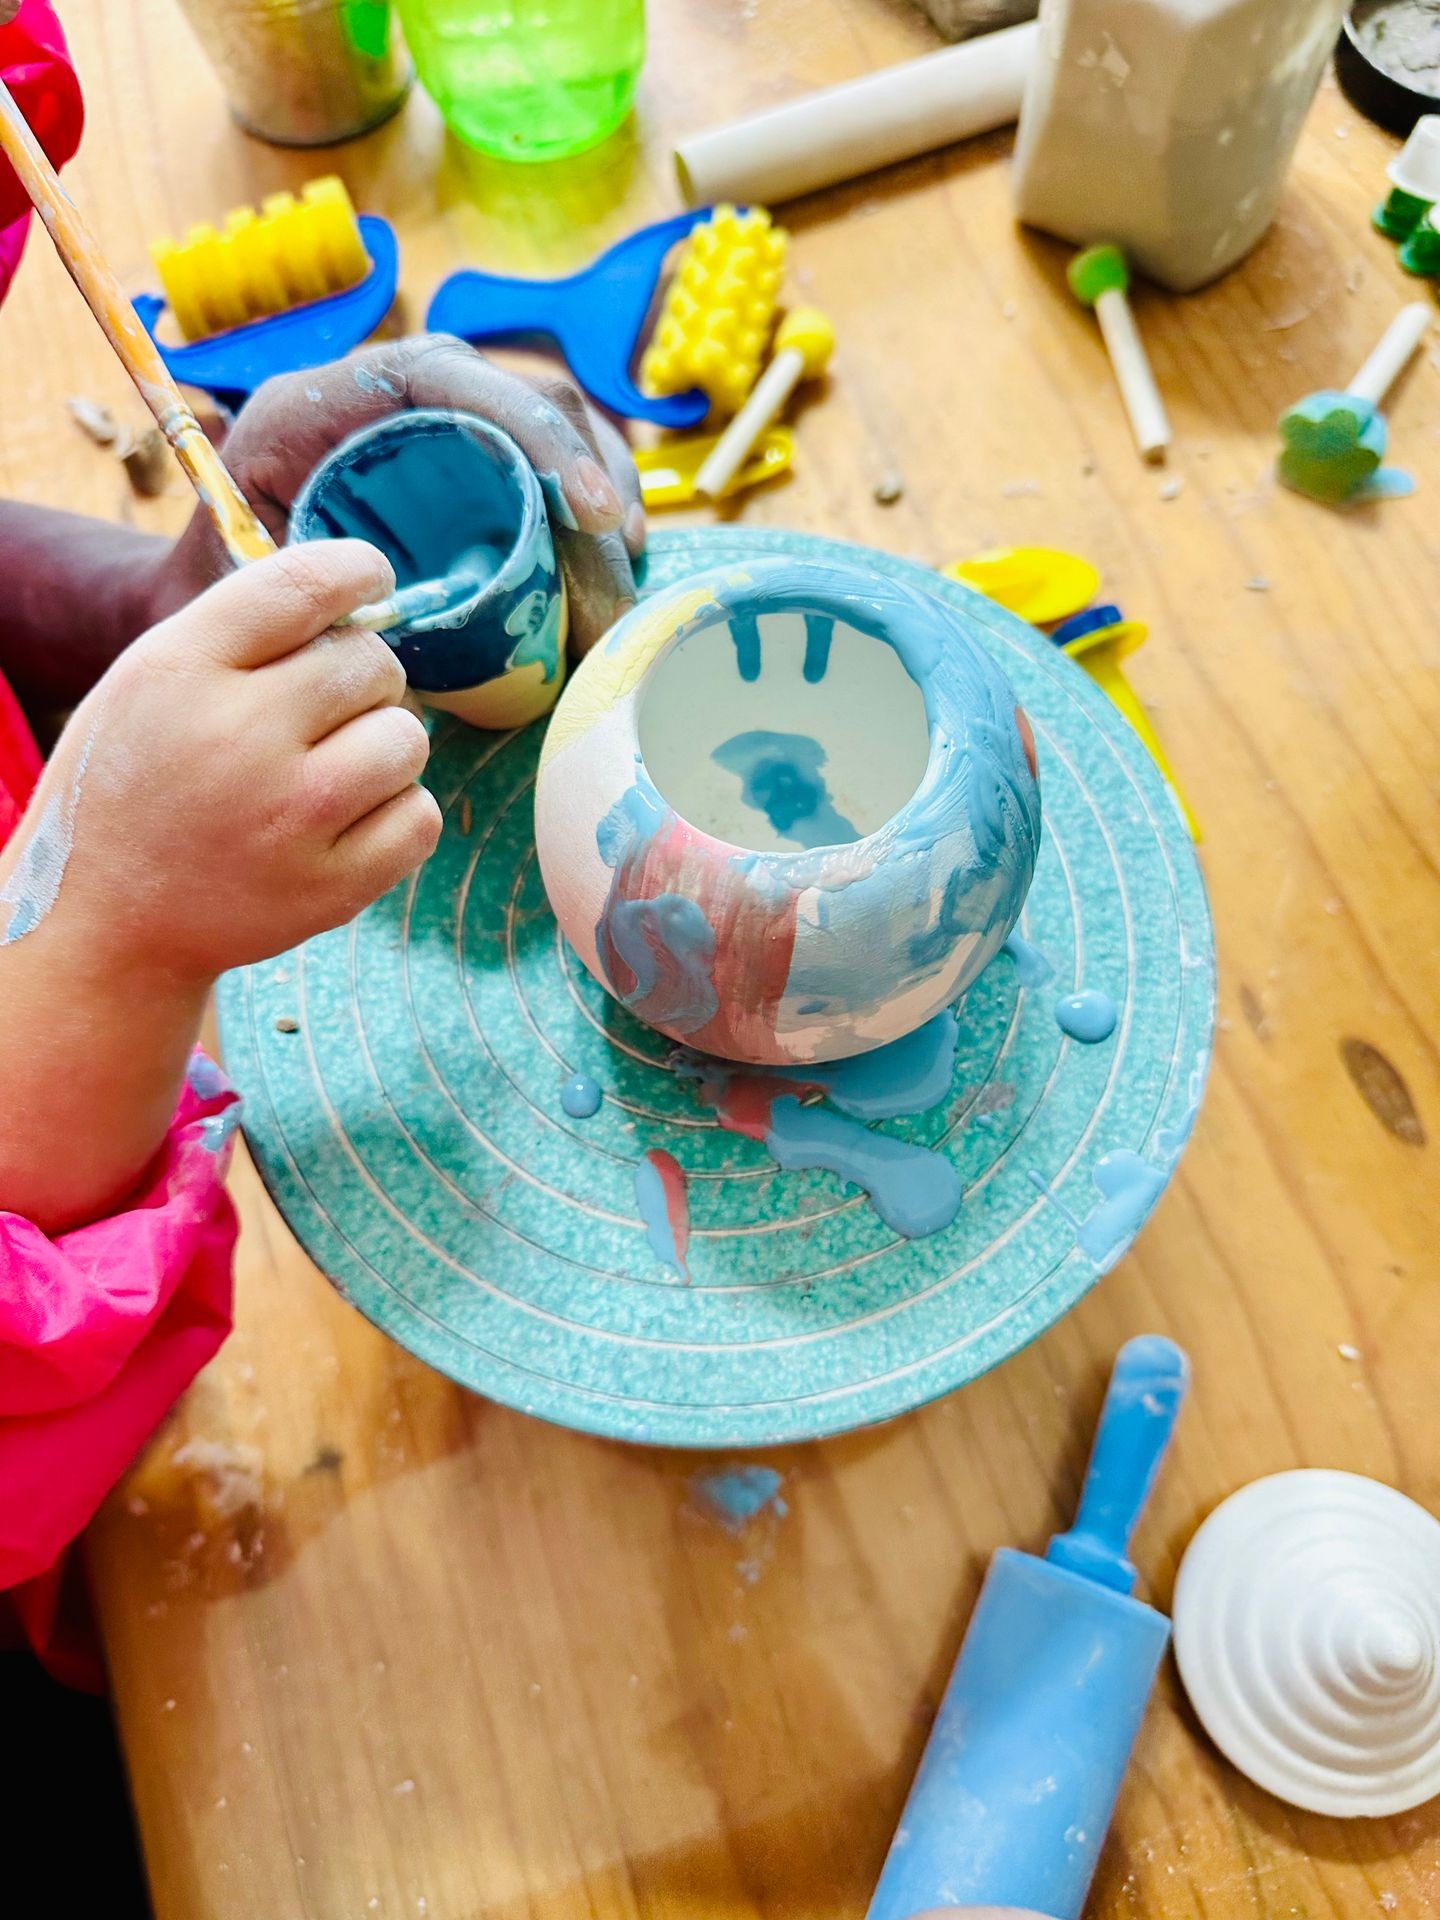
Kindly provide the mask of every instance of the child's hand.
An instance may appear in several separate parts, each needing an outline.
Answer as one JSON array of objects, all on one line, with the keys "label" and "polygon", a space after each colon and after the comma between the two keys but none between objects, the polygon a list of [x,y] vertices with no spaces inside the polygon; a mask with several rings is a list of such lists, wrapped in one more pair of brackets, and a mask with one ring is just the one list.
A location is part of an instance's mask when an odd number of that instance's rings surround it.
[{"label": "child's hand", "polygon": [[[144,977],[159,967],[193,983],[286,949],[321,930],[343,923],[414,869],[434,849],[442,823],[436,801],[416,783],[429,753],[424,725],[401,703],[404,674],[385,642],[365,631],[328,631],[340,616],[393,590],[392,570],[375,548],[349,540],[305,544],[233,574],[129,647],[84,702],[50,764],[31,819],[35,841],[49,831],[64,868],[49,911],[115,963]],[[55,869],[21,847],[7,853],[10,940],[35,916],[36,900],[24,901],[24,860],[36,875]]]},{"label": "child's hand", "polygon": [[[591,411],[576,387],[563,377],[535,383],[504,371],[456,338],[434,334],[368,347],[328,366],[271,380],[255,392],[224,444],[225,461],[277,542],[283,541],[292,499],[313,467],[352,432],[405,408],[451,408],[481,416],[511,434],[541,478],[569,591],[571,637],[576,650],[583,653],[636,599],[630,560],[644,549],[645,525],[638,480],[628,449],[615,427]],[[201,513],[182,537],[161,591],[167,611],[199,591],[225,567],[207,516]]]}]

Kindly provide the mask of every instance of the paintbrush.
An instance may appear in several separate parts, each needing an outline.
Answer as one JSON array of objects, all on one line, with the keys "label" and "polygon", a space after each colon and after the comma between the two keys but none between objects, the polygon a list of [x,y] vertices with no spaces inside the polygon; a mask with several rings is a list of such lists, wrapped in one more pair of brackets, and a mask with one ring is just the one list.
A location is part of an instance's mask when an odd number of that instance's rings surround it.
[{"label": "paintbrush", "polygon": [[[0,79],[0,147],[37,210],[65,266],[124,366],[212,521],[231,560],[237,567],[275,552],[276,547],[193,414],[158,351],[28,125],[7,85]],[[377,628],[392,626],[405,615],[390,602],[358,609],[336,625]]]}]

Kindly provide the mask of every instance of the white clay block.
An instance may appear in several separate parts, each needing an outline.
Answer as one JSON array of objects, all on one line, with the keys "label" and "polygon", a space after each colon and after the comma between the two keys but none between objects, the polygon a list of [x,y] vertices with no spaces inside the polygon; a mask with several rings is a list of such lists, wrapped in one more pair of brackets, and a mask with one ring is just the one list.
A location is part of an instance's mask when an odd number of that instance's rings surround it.
[{"label": "white clay block", "polygon": [[1271,223],[1306,113],[1339,32],[1346,0],[1236,0],[1201,6],[1194,0],[1046,0],[1039,23],[1040,42],[1025,94],[1013,176],[1018,218],[1080,246],[1103,241],[1119,244],[1137,269],[1172,290],[1187,291],[1214,279],[1246,254]]}]

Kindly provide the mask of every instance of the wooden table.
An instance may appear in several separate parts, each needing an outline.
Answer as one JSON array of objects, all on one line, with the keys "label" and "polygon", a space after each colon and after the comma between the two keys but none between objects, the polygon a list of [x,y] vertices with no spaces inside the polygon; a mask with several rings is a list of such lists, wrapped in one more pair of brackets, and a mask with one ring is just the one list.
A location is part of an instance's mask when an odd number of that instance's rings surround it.
[{"label": "wooden table", "polygon": [[[739,507],[742,518],[848,535],[937,563],[995,542],[1052,542],[1094,557],[1112,594],[1153,633],[1134,670],[1203,823],[1223,982],[1218,1054],[1196,1140],[1140,1248],[1076,1312],[1023,1355],[960,1395],[882,1430],[775,1455],[790,1513],[734,1538],[696,1511],[686,1487],[699,1462],[557,1432],[460,1392],[372,1332],[309,1265],[242,1162],[238,1330],[92,1530],[93,1571],[159,1920],[365,1920],[366,1915],[498,1920],[861,1916],[992,1547],[1040,1544],[1071,1506],[1111,1354],[1138,1329],[1170,1331],[1194,1356],[1196,1389],[1136,1552],[1161,1607],[1193,1528],[1220,1498],[1257,1475],[1309,1463],[1367,1472],[1440,1509],[1440,1210],[1437,1206],[1440,714],[1440,382],[1422,362],[1395,403],[1394,456],[1418,474],[1419,499],[1341,518],[1273,487],[1274,417],[1293,396],[1347,379],[1411,284],[1366,221],[1392,147],[1328,89],[1320,95],[1278,227],[1240,272],[1186,302],[1142,296],[1140,317],[1179,432],[1168,480],[1136,461],[1093,327],[1063,292],[1062,251],[1011,226],[1004,135],[797,204],[792,288],[833,313],[841,345],[829,394],[804,410],[794,480]],[[252,143],[229,126],[208,72],[170,5],[70,0],[64,11],[89,94],[89,133],[70,180],[126,278],[145,284],[147,238],[338,163],[360,202],[397,222],[411,323],[442,273],[461,262],[561,271],[672,206],[669,135],[923,49],[929,28],[899,0],[657,0],[638,128],[589,159],[538,172],[497,168],[447,146],[423,98],[386,130],[321,162]],[[1294,1813],[1235,1775],[1201,1737],[1170,1674],[1151,1708],[1090,1907],[1106,1920],[1412,1917],[1440,1908],[1440,1803],[1393,1821],[1341,1823]],[[80,390],[139,415],[41,240],[0,323],[0,487],[13,494],[178,525],[183,497],[134,510],[115,465],[66,422],[64,396]],[[893,473],[905,492],[888,508],[871,491]]]}]

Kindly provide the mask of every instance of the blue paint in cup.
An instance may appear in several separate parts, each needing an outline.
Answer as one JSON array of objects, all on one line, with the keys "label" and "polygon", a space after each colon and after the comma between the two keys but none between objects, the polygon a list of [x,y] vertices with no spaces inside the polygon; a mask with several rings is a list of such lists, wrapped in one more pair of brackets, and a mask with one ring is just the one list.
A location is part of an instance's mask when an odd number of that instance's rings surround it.
[{"label": "blue paint in cup", "polygon": [[307,478],[292,507],[289,540],[354,537],[370,541],[391,560],[406,618],[387,634],[411,684],[427,704],[447,709],[482,727],[506,728],[523,724],[553,706],[564,679],[566,614],[564,589],[539,481],[520,450],[506,434],[480,418],[448,410],[411,410],[390,416],[343,441]]}]

